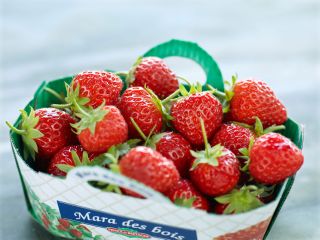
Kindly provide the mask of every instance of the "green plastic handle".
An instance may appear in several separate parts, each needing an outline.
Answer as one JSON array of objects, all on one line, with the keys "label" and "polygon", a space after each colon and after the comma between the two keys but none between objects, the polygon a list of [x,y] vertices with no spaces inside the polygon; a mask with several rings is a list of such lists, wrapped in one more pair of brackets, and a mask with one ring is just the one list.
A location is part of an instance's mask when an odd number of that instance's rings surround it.
[{"label": "green plastic handle", "polygon": [[224,84],[222,74],[216,61],[202,48],[197,44],[189,41],[177,40],[174,39],[167,42],[165,42],[154,47],[145,53],[143,56],[156,56],[160,58],[164,58],[174,56],[184,57],[193,60],[201,66],[205,73],[207,78],[206,80],[206,84],[209,84],[221,91],[224,91]]}]

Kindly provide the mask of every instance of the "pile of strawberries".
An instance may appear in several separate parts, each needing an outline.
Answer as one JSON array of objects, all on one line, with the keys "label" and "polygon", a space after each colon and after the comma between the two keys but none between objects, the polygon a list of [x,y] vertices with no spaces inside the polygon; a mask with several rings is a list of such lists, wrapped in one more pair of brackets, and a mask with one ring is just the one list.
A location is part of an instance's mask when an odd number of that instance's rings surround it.
[{"label": "pile of strawberries", "polygon": [[[141,182],[166,196],[176,204],[222,214],[241,213],[260,206],[272,200],[276,185],[295,173],[301,167],[303,160],[302,152],[289,139],[274,131],[284,129],[283,123],[287,121],[287,113],[284,106],[265,82],[253,79],[238,80],[234,76],[226,92],[220,92],[208,84],[203,91],[201,84],[193,85],[189,83],[179,86],[178,77],[168,67],[163,60],[155,57],[140,58],[127,73],[115,73],[103,71],[82,72],[74,77],[70,85],[66,84],[66,96],[46,88],[62,103],[35,110],[31,109],[29,115],[25,110],[21,111],[22,119],[19,130],[8,123],[13,132],[21,135],[24,145],[25,156],[35,159],[38,170],[57,176],[65,176],[69,170],[76,166],[89,166],[98,165]],[[139,194],[116,186],[109,185],[106,190],[142,198]],[[124,81],[126,88],[123,92]]]}]

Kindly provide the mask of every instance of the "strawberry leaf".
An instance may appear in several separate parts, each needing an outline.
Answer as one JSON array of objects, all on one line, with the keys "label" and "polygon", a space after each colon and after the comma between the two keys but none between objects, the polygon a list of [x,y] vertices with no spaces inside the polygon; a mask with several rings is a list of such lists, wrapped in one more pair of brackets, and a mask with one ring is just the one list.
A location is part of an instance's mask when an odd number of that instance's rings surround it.
[{"label": "strawberry leaf", "polygon": [[127,83],[127,85],[129,85],[134,82],[135,78],[135,73],[136,69],[140,64],[142,62],[143,58],[141,55],[135,62],[129,71],[125,80]]},{"label": "strawberry leaf", "polygon": [[82,110],[82,112],[80,113],[76,113],[76,117],[80,118],[80,121],[74,124],[70,125],[76,130],[77,134],[80,134],[83,130],[88,129],[89,129],[92,135],[95,133],[96,124],[104,119],[104,118],[109,112],[108,110],[104,109],[105,104],[103,103],[97,108],[96,109],[90,108],[86,111]]}]

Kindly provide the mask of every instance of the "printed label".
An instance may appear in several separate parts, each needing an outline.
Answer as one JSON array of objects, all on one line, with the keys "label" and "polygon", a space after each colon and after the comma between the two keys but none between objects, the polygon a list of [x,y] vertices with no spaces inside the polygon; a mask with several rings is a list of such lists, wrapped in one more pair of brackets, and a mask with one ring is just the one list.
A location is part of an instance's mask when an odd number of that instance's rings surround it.
[{"label": "printed label", "polygon": [[181,228],[139,220],[133,218],[129,218],[95,210],[78,206],[63,202],[57,201],[61,217],[67,219],[72,220],[91,225],[103,228],[112,233],[121,235],[132,238],[143,239],[154,238],[170,240],[197,240],[197,235],[195,230]]}]

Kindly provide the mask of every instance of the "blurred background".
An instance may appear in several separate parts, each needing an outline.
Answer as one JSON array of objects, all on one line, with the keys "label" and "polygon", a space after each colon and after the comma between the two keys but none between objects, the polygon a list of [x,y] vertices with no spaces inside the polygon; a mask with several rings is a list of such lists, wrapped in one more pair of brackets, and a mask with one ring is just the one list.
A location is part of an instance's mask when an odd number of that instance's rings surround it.
[{"label": "blurred background", "polygon": [[[0,212],[0,239],[55,239],[35,224],[28,215],[14,160],[11,152],[5,120],[14,121],[18,115],[18,109],[23,108],[42,81],[76,73],[85,70],[106,69],[123,70],[128,69],[137,57],[155,45],[173,38],[195,41],[209,52],[218,62],[225,78],[229,80],[232,74],[237,73],[242,78],[253,76],[267,82],[288,108],[289,116],[305,126],[305,137],[304,149],[305,163],[298,175],[291,192],[270,234],[268,239],[320,239],[320,163],[319,159],[320,111],[319,99],[320,75],[320,2],[316,0],[269,0],[193,1],[181,1],[119,0],[115,1],[97,0],[86,1],[76,0],[57,0],[53,1],[33,0],[2,0],[0,6],[0,44],[1,48],[0,83]],[[169,64],[177,73],[195,81],[204,81],[204,75],[200,67],[187,60],[170,59]]]}]

